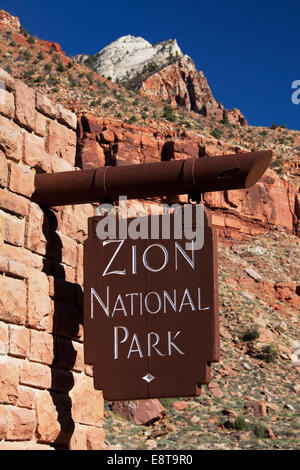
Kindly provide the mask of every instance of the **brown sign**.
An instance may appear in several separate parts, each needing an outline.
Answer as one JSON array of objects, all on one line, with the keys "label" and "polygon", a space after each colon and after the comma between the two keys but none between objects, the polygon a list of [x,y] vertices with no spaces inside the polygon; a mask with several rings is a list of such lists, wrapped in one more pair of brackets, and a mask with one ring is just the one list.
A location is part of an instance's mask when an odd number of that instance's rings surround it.
[{"label": "brown sign", "polygon": [[[141,239],[114,239],[100,240],[97,236],[97,225],[104,217],[89,218],[89,235],[85,243],[84,260],[84,344],[85,362],[94,366],[94,387],[103,391],[105,400],[116,400],[193,396],[198,394],[200,385],[210,381],[210,363],[219,360],[219,340],[216,237],[208,214],[205,210],[204,219],[204,243],[202,249],[186,249],[186,243],[192,241],[184,237],[179,239],[174,232],[174,224],[170,224],[170,238],[166,239],[156,233],[155,238]],[[162,227],[164,215],[157,216],[158,227]],[[190,229],[196,229],[193,217]],[[154,220],[154,216],[146,218],[151,224]],[[134,219],[127,219],[128,224]],[[174,215],[169,220],[173,221]]]}]

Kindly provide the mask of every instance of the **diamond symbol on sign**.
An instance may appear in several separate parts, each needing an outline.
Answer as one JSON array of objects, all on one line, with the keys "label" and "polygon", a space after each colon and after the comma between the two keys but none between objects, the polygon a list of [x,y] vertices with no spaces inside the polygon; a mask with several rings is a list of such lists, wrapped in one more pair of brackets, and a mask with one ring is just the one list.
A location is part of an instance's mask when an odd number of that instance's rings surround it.
[{"label": "diamond symbol on sign", "polygon": [[155,377],[149,373],[148,373],[143,377],[141,378],[143,379],[147,382],[150,383],[154,378],[155,380]]}]

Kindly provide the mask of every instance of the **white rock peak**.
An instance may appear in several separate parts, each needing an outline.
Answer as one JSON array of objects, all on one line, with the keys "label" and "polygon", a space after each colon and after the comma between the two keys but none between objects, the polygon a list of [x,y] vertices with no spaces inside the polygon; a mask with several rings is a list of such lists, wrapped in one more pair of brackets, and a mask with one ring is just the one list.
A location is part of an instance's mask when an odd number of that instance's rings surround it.
[{"label": "white rock peak", "polygon": [[[170,57],[183,57],[183,54],[178,45],[176,40],[167,40],[153,45],[141,37],[137,37],[130,35],[125,35],[111,43],[92,57],[92,63],[99,74],[111,79],[113,82],[131,79],[141,73],[150,64],[155,67],[160,67],[167,63]],[[89,56],[83,55],[78,55],[73,58],[79,62],[85,62]]]}]

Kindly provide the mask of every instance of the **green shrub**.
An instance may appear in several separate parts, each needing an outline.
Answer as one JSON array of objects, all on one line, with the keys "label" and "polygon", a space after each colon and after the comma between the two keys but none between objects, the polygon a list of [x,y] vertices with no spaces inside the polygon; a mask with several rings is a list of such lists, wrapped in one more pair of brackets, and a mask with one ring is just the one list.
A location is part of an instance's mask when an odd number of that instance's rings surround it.
[{"label": "green shrub", "polygon": [[65,71],[65,68],[62,62],[60,61],[57,65],[57,71],[60,72],[60,73]]},{"label": "green shrub", "polygon": [[27,40],[30,44],[35,44],[35,38],[32,36],[30,34]]},{"label": "green shrub", "polygon": [[25,59],[29,60],[33,57],[32,56],[31,52],[27,49],[24,53],[24,57]]},{"label": "green shrub", "polygon": [[22,25],[20,27],[20,32],[24,37],[28,37],[29,36],[29,32],[27,30],[26,31]]},{"label": "green shrub", "polygon": [[162,116],[164,118],[171,122],[175,122],[177,118],[176,117],[173,109],[170,105],[166,105],[164,108]]},{"label": "green shrub", "polygon": [[253,341],[259,338],[259,334],[258,327],[259,326],[255,325],[254,326],[250,328],[243,334],[242,339],[243,341],[248,342]]},{"label": "green shrub", "polygon": [[128,123],[131,124],[137,121],[137,120],[136,116],[132,115],[128,120]]},{"label": "green shrub", "polygon": [[52,75],[48,78],[47,82],[50,86],[54,86],[58,85],[60,81],[59,81],[58,77],[57,79],[54,75]]},{"label": "green shrub", "polygon": [[222,130],[218,128],[214,128],[211,132],[211,134],[214,138],[219,139],[221,138],[222,134]]},{"label": "green shrub", "polygon": [[37,58],[40,60],[44,60],[45,57],[42,51],[39,51],[38,55],[37,53]]},{"label": "green shrub", "polygon": [[259,424],[255,424],[253,428],[253,431],[254,435],[258,438],[262,438],[266,437],[265,427],[263,425]]},{"label": "green shrub", "polygon": [[275,345],[267,345],[263,347],[262,351],[264,354],[266,362],[270,362],[269,363],[275,362],[275,361],[277,357],[277,351],[274,346]]},{"label": "green shrub", "polygon": [[9,45],[13,47],[17,46],[16,42],[15,41],[11,41]]},{"label": "green shrub", "polygon": [[221,121],[222,124],[224,125],[228,125],[229,123],[227,115],[225,114],[222,120]]},{"label": "green shrub", "polygon": [[44,81],[45,79],[45,77],[41,75],[39,75],[36,79],[35,81],[38,83],[40,83]]},{"label": "green shrub", "polygon": [[90,84],[92,84],[94,81],[94,75],[92,72],[90,74],[89,72],[86,76],[86,77]]},{"label": "green shrub", "polygon": [[247,431],[250,429],[250,425],[249,424],[244,418],[245,417],[237,417],[234,422],[233,424],[233,428],[236,430],[241,431]]},{"label": "green shrub", "polygon": [[23,77],[25,78],[29,78],[29,79],[34,75],[35,71],[36,70],[30,69],[28,70],[23,73]]},{"label": "green shrub", "polygon": [[44,67],[44,69],[48,72],[50,72],[52,69],[52,64],[50,63],[46,63]]}]

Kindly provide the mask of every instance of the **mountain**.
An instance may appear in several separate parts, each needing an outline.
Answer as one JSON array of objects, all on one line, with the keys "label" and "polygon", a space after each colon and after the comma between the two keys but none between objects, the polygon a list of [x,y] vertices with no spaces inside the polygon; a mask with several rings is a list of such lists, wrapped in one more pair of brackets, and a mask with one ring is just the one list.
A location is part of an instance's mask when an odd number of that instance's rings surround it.
[{"label": "mountain", "polygon": [[106,78],[110,77],[113,82],[121,83],[123,82],[127,83],[145,70],[152,67],[156,68],[164,66],[173,58],[178,57],[183,57],[183,54],[178,45],[176,40],[168,40],[152,45],[147,41],[140,37],[135,37],[131,35],[127,35],[119,38],[94,55],[78,55],[74,56],[74,60],[88,65],[92,65],[95,70],[101,75],[105,76]]},{"label": "mountain", "polygon": [[175,109],[187,109],[203,115],[207,118],[219,121],[227,121],[243,126],[247,126],[247,121],[239,110],[235,109],[227,110],[214,98],[207,81],[202,71],[197,71],[193,60],[182,52],[174,38],[152,45],[143,38],[127,35],[119,38],[94,55],[77,55],[73,57],[76,62],[90,66],[100,75],[104,76],[116,83],[121,84],[130,89],[139,90],[144,95],[158,102],[167,102]]}]

